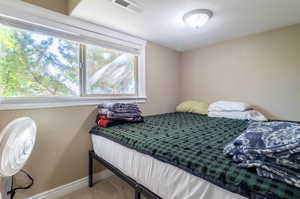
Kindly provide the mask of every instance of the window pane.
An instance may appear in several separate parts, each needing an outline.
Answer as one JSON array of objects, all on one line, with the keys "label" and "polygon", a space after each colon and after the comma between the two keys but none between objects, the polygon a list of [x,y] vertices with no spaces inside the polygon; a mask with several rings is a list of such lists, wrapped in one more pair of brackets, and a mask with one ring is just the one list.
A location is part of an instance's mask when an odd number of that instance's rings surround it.
[{"label": "window pane", "polygon": [[44,96],[77,96],[80,94],[79,81],[79,51],[80,47],[77,43],[54,37],[23,30],[0,25],[0,96],[9,97],[21,97]]},{"label": "window pane", "polygon": [[136,69],[137,57],[134,55],[118,51],[89,45],[86,48],[86,86],[87,86],[86,90],[87,94],[114,95],[132,95],[136,94]]}]

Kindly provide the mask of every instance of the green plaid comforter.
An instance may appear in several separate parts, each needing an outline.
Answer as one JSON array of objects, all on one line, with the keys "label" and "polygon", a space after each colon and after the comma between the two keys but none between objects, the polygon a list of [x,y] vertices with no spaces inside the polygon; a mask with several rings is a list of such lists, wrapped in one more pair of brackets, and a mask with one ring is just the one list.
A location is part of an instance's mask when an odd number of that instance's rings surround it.
[{"label": "green plaid comforter", "polygon": [[199,177],[203,178],[212,183],[220,186],[223,188],[252,199],[300,199],[300,189],[278,181],[258,176],[255,169],[251,169],[241,168],[229,158],[226,158],[223,154],[223,149],[225,145],[234,139],[244,131],[247,127],[247,121],[219,118],[210,118],[205,115],[194,114],[190,113],[171,113],[145,117],[145,123],[129,124],[124,124],[108,128],[94,127],[90,133],[102,136],[128,147],[149,155],[164,162],[171,164]]}]

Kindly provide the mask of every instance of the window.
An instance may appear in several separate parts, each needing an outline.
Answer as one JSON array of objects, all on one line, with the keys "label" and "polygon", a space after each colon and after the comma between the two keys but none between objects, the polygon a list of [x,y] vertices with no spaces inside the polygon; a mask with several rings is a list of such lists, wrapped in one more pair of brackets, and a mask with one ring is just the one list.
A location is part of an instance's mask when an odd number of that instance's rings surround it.
[{"label": "window", "polygon": [[[0,28],[0,58],[0,95],[6,97],[64,96],[106,95],[136,95],[137,89],[136,85],[137,61],[137,56],[119,51],[90,45],[85,45],[63,39],[1,25]],[[80,63],[83,63],[84,78],[80,79]],[[80,89],[81,85],[84,88]]]},{"label": "window", "polygon": [[137,56],[130,54],[104,48],[88,45],[85,48],[86,72],[86,76],[85,80],[86,84],[86,94],[89,95],[136,95],[137,93],[136,81],[137,67]]},{"label": "window", "polygon": [[73,18],[43,11],[39,12],[37,8],[31,10],[25,6],[17,12],[15,6],[9,7],[9,5],[4,9],[0,9],[0,109],[37,108],[59,106],[88,105],[97,104],[104,100],[109,100],[142,102],[146,99],[145,94],[145,41],[141,39]]},{"label": "window", "polygon": [[6,26],[0,25],[0,95],[3,97],[16,97],[59,96],[80,96],[79,54],[80,50],[80,45],[77,43],[62,39]]}]

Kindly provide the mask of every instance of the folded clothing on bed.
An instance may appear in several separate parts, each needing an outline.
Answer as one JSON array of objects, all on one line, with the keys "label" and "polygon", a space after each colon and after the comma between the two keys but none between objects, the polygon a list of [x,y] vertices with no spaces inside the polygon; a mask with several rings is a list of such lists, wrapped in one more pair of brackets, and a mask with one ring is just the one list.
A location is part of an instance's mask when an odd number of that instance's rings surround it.
[{"label": "folded clothing on bed", "polygon": [[136,104],[122,103],[105,103],[107,104],[102,104],[98,105],[98,109],[103,109],[116,113],[141,113],[141,112],[139,108]]},{"label": "folded clothing on bed", "polygon": [[104,115],[102,115],[98,114],[97,117],[96,122],[99,126],[104,127],[109,127],[117,125],[124,123],[119,121],[114,121],[109,119]]},{"label": "folded clothing on bed", "polygon": [[238,137],[224,148],[225,155],[231,156],[234,161],[239,162],[239,166],[248,168],[255,167],[257,171],[258,175],[282,181],[300,188],[300,124],[291,122],[251,122],[246,130]]},{"label": "folded clothing on bed", "polygon": [[127,112],[120,113],[111,111],[108,111],[104,112],[105,116],[106,114],[109,119],[115,119],[122,118],[120,119],[135,118],[139,117],[142,115],[138,112],[131,112],[125,113]]},{"label": "folded clothing on bed", "polygon": [[134,104],[116,103],[112,103],[108,104],[102,104],[98,106],[98,113],[96,121],[97,124],[102,127],[112,127],[110,126],[118,125],[124,123],[133,123],[142,122],[144,121],[142,115],[141,117],[141,112],[138,106]]}]

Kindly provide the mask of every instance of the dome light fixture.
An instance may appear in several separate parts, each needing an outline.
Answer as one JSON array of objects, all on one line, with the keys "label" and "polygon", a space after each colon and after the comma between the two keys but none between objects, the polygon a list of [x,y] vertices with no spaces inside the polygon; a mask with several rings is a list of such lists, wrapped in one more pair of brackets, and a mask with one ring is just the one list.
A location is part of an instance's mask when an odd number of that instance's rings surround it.
[{"label": "dome light fixture", "polygon": [[183,21],[189,26],[197,29],[205,25],[210,19],[213,15],[213,12],[211,10],[205,9],[195,9],[197,10],[193,10],[187,13],[183,16]]}]

